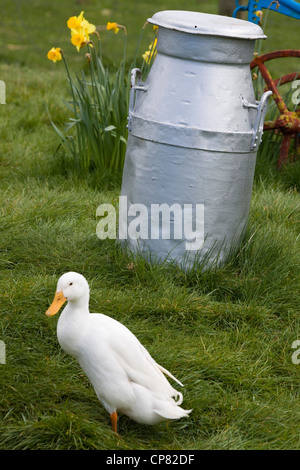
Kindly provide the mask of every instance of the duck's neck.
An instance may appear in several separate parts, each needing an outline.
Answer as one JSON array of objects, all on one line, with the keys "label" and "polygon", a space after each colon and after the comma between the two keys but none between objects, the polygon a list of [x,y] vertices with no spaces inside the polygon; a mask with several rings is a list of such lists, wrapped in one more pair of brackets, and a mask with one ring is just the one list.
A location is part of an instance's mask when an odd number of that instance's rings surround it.
[{"label": "duck's neck", "polygon": [[75,300],[69,300],[68,303],[67,308],[71,315],[78,317],[86,316],[89,312],[89,296],[87,295],[88,296],[84,296],[79,299]]},{"label": "duck's neck", "polygon": [[81,298],[80,300],[74,301],[69,301],[62,313],[57,324],[57,333],[59,342],[62,348],[70,355],[77,356],[82,335],[88,324],[89,306],[88,298]]}]

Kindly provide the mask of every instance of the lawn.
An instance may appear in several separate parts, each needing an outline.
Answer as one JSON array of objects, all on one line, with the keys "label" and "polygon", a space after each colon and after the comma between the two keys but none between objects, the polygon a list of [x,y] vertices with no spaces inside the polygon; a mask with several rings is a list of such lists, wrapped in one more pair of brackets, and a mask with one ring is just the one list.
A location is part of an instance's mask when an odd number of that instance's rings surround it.
[{"label": "lawn", "polygon": [[[0,79],[5,81],[7,89],[6,105],[0,106],[0,206],[1,228],[0,251],[0,285],[1,293],[0,340],[6,344],[6,362],[0,365],[0,449],[64,450],[79,449],[171,450],[230,449],[300,449],[300,408],[300,364],[292,358],[294,341],[300,339],[300,272],[299,259],[300,191],[299,162],[293,163],[279,173],[276,168],[277,152],[265,139],[258,156],[248,227],[239,252],[219,270],[183,272],[173,266],[151,265],[139,258],[133,261],[111,240],[100,241],[96,235],[96,209],[102,202],[116,204],[121,188],[116,182],[105,179],[82,178],[69,169],[46,109],[56,124],[62,126],[70,114],[63,101],[67,97],[65,72],[61,63],[52,64],[45,56],[52,46],[62,47],[75,70],[81,70],[84,53],[78,54],[69,41],[66,19],[84,9],[87,18],[98,26],[114,20],[127,26],[128,32],[128,67],[142,27],[148,17],[162,9],[184,9],[217,13],[217,2],[197,1],[82,1],[2,0],[0,68]],[[110,315],[130,328],[157,361],[184,383],[184,408],[193,410],[189,418],[150,427],[137,424],[124,416],[119,417],[119,438],[111,431],[109,416],[97,399],[91,386],[76,362],[61,350],[56,337],[57,317],[46,318],[45,313],[53,298],[58,277],[69,270],[81,272],[88,280],[91,288],[90,310]],[[270,14],[266,28],[267,39],[262,46],[264,51],[299,47],[299,22],[277,14]],[[110,32],[103,32],[103,53],[106,64],[117,64],[122,55],[122,38]],[[297,59],[272,64],[272,72],[277,75],[300,69]],[[141,46],[141,55],[151,39],[151,31],[146,30]]]}]

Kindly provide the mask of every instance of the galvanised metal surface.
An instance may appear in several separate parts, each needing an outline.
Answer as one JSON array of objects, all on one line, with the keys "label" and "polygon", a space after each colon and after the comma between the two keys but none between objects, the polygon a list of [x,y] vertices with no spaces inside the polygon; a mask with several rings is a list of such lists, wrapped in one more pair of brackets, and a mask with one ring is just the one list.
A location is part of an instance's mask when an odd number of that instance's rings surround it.
[{"label": "galvanised metal surface", "polygon": [[[220,264],[224,260],[228,252],[239,240],[248,218],[257,150],[261,138],[267,102],[271,92],[264,93],[260,102],[255,101],[249,64],[253,57],[255,40],[266,38],[260,27],[251,23],[233,18],[185,11],[165,11],[157,13],[147,21],[158,26],[157,55],[145,83],[143,83],[139,69],[132,70],[132,78],[128,127],[129,133],[124,169],[121,195],[127,196],[128,207],[134,204],[142,204],[148,208],[148,237],[135,239],[128,237],[127,242],[130,249],[139,251],[147,257],[175,260],[187,270],[196,259],[207,257],[208,265],[217,259]],[[204,244],[200,250],[188,250],[183,228],[183,240],[171,236],[167,239],[153,239],[150,233],[162,233],[162,227],[152,227],[158,221],[151,216],[152,204],[182,205],[204,205]],[[127,224],[135,217],[128,216]],[[175,215],[171,213],[171,227]]]}]

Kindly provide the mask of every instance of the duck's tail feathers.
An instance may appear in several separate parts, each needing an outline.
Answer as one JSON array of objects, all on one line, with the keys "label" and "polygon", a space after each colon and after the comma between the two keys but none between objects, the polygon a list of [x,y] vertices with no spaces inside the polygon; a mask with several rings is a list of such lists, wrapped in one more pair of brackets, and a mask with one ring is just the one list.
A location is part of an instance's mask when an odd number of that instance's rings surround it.
[{"label": "duck's tail feathers", "polygon": [[175,389],[173,389],[173,392],[172,397],[174,398],[176,405],[180,405],[183,401],[183,396],[181,392],[179,392]]},{"label": "duck's tail feathers", "polygon": [[187,417],[192,410],[185,410],[179,406],[169,403],[164,402],[163,407],[158,409],[154,409],[153,411],[163,418],[168,420],[169,419],[181,419],[179,418]]},{"label": "duck's tail feathers", "polygon": [[161,366],[162,365],[157,364],[157,365],[161,371],[162,372],[166,375],[173,379],[175,381],[180,385],[183,387],[183,384],[175,377],[166,369]]}]

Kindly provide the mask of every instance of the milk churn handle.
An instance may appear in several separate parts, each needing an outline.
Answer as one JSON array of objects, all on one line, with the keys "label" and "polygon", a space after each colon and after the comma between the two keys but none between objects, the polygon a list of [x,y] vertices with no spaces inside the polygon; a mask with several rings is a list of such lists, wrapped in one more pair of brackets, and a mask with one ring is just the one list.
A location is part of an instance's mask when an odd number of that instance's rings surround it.
[{"label": "milk churn handle", "polygon": [[257,150],[259,144],[260,144],[262,136],[265,117],[267,109],[268,101],[273,92],[268,90],[261,97],[260,101],[256,101],[256,104],[252,104],[248,102],[245,98],[242,98],[242,103],[244,107],[249,108],[256,108],[257,112],[256,118],[253,131],[253,137],[252,137],[250,150]]},{"label": "milk churn handle", "polygon": [[134,108],[136,95],[136,90],[142,91],[146,92],[149,86],[145,86],[145,85],[142,80],[142,73],[140,69],[138,68],[134,68],[131,72],[130,97],[129,95],[129,106],[128,127],[127,125],[129,131],[131,128],[131,116]]}]

